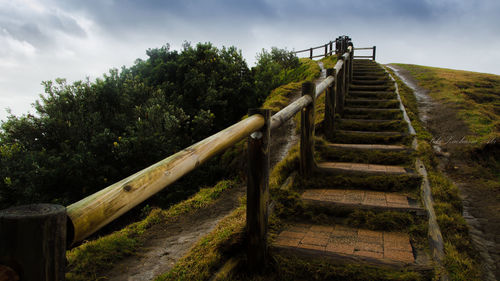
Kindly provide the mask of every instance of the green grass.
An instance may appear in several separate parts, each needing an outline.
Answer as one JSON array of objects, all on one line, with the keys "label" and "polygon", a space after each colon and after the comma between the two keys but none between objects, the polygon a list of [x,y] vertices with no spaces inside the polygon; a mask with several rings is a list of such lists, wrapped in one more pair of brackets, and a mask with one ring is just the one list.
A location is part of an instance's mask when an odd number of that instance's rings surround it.
[{"label": "green grass", "polygon": [[368,134],[355,131],[346,131],[342,132],[340,131],[336,131],[333,137],[327,139],[333,143],[363,144],[411,144],[411,136],[403,133],[400,134],[388,135],[373,133]]},{"label": "green grass", "polygon": [[[437,169],[437,161],[430,143],[432,136],[425,128],[418,118],[418,107],[417,102],[412,90],[407,87],[404,83],[393,74],[399,86],[401,98],[408,114],[417,133],[419,147],[417,152],[419,156],[425,164],[428,172],[428,176],[434,201],[434,206],[438,224],[441,230],[445,244],[445,256],[444,265],[448,273],[451,280],[480,280],[479,266],[476,254],[470,243],[471,239],[469,235],[466,223],[462,216],[462,202],[459,196],[457,187],[443,174]],[[419,71],[417,78],[425,80],[429,83],[433,83],[437,87],[442,87],[447,88],[448,82],[441,80],[436,80],[431,72],[426,70],[432,68],[422,67],[414,67],[414,71]],[[449,102],[454,99],[457,103],[466,102],[448,92],[443,95],[445,98],[440,102]]]},{"label": "green grass", "polygon": [[343,148],[335,148],[329,147],[324,139],[317,137],[315,140],[315,150],[319,155],[319,160],[323,161],[346,162],[359,163],[393,165],[401,165],[409,167],[412,167],[415,156],[413,152],[407,150],[399,151],[362,150],[357,150],[353,149],[351,150]]},{"label": "green grass", "polygon": [[323,66],[325,69],[334,68],[338,60],[337,56],[336,55],[332,55],[332,56],[325,57],[320,60],[323,64]]},{"label": "green grass", "polygon": [[416,189],[420,186],[421,178],[416,176],[404,175],[369,175],[371,176],[363,175],[358,175],[354,176],[350,175],[343,175],[341,174],[337,175],[319,174],[309,178],[298,177],[296,181],[297,186],[309,189],[336,188],[351,189],[365,189],[377,191],[393,191],[391,192],[405,191],[409,192]]},{"label": "green grass", "polygon": [[218,223],[215,229],[196,243],[186,255],[180,260],[176,264],[172,270],[157,277],[155,280],[159,281],[170,280],[209,280],[218,269],[222,266],[225,261],[235,254],[243,251],[242,247],[246,218],[245,214],[246,210],[244,204]]},{"label": "green grass", "polygon": [[420,86],[428,90],[431,97],[440,102],[452,106],[458,110],[458,118],[464,122],[474,135],[468,136],[468,140],[480,144],[493,139],[500,139],[500,76],[491,74],[480,73],[422,66],[405,64],[395,64],[401,67],[408,70],[417,81]]},{"label": "green grass", "polygon": [[337,119],[336,122],[335,127],[341,130],[366,131],[391,131],[406,132],[408,131],[408,127],[406,122],[402,120],[394,120],[383,122],[362,122],[353,120],[341,119]]},{"label": "green grass", "polygon": [[302,58],[304,59],[300,59],[300,65],[287,74],[291,82],[287,84],[280,86],[272,91],[263,103],[262,108],[269,109],[274,113],[278,112],[289,104],[291,95],[293,93],[301,90],[302,83],[307,82],[311,82],[315,80],[320,74],[320,69],[316,62],[306,58]]},{"label": "green grass", "polygon": [[67,252],[67,256],[68,264],[67,268],[66,279],[70,281],[74,281],[103,280],[105,271],[111,269],[114,264],[125,257],[133,255],[137,248],[141,246],[144,242],[142,238],[145,231],[158,224],[165,224],[187,214],[199,209],[208,207],[213,204],[221,195],[225,191],[238,185],[237,181],[223,180],[216,184],[214,187],[202,189],[192,197],[165,210],[156,208],[152,209],[146,218],[138,222],[132,224],[119,231],[113,233],[85,243]]}]

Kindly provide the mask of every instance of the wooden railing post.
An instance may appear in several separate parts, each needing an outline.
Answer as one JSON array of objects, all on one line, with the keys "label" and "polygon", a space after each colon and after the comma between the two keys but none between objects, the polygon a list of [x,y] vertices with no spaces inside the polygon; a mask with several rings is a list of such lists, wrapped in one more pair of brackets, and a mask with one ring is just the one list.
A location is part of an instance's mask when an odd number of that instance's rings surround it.
[{"label": "wooden railing post", "polygon": [[353,65],[354,55],[354,47],[352,43],[350,45],[352,48],[350,54],[350,71],[349,75],[350,79],[349,79],[351,84],[352,83],[353,77],[353,67],[354,63]]},{"label": "wooden railing post", "polygon": [[344,62],[345,68],[344,78],[345,88],[345,96],[347,96],[349,92],[350,78],[350,74],[349,76],[351,64],[349,55]]},{"label": "wooden railing post", "polygon": [[265,118],[265,123],[262,129],[251,134],[248,138],[248,159],[247,182],[247,208],[246,212],[248,240],[247,249],[247,256],[249,271],[254,272],[263,269],[267,258],[267,238],[268,216],[269,186],[269,176],[270,162],[269,158],[270,128],[271,111],[267,109],[250,109],[249,116],[256,114],[260,114]]},{"label": "wooden railing post", "polygon": [[335,73],[335,92],[336,104],[335,113],[338,114],[342,114],[344,106],[343,101],[344,101],[343,96],[343,92],[344,88],[343,83],[343,78],[342,76],[344,71],[342,70],[344,67],[343,65],[341,70]]},{"label": "wooden railing post", "polygon": [[314,58],[313,57],[313,48],[310,48],[310,59]]},{"label": "wooden railing post", "polygon": [[306,107],[301,111],[301,129],[300,152],[300,171],[301,175],[307,177],[311,175],[313,170],[315,166],[314,157],[314,124],[315,102],[315,84],[311,82],[306,82],[302,84],[302,96],[308,95],[312,98],[312,102]]},{"label": "wooden railing post", "polygon": [[375,61],[376,53],[376,46],[373,46],[373,59],[372,57],[373,61]]},{"label": "wooden railing post", "polygon": [[324,54],[325,57],[329,56],[328,55],[328,44],[325,44],[324,49],[325,49]]},{"label": "wooden railing post", "polygon": [[334,42],[330,41],[329,46],[330,50],[329,54],[332,55],[333,53],[333,43]]},{"label": "wooden railing post", "polygon": [[0,211],[0,268],[9,273],[11,280],[16,280],[16,275],[21,280],[58,281],[65,280],[66,247],[67,219],[66,209],[64,206],[49,204],[36,204],[14,207]]},{"label": "wooden railing post", "polygon": [[[326,89],[325,104],[325,117],[324,121],[325,127],[325,135],[328,137],[332,137],[334,133],[335,113],[335,102],[334,89],[335,81]],[[335,77],[335,70],[334,68],[330,68],[326,70],[326,75]]]}]

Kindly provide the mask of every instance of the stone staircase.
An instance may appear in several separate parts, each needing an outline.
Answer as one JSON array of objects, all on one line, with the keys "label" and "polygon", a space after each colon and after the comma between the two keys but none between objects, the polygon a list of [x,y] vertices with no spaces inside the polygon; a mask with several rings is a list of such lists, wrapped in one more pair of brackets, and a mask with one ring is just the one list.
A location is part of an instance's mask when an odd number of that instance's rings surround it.
[{"label": "stone staircase", "polygon": [[[426,225],[426,212],[421,203],[419,190],[421,178],[413,169],[415,153],[411,147],[412,136],[408,132],[408,124],[404,120],[393,82],[381,66],[371,60],[354,60],[353,79],[346,97],[344,112],[335,121],[335,132],[329,139],[317,138],[315,146],[317,167],[313,177],[295,179],[294,188],[300,192],[300,203],[304,205],[302,213],[314,213],[313,217],[300,214],[292,218],[286,218],[286,223],[275,236],[270,250],[276,254],[298,257],[305,260],[318,259],[335,264],[351,264],[381,267],[399,271],[408,271],[429,272],[432,268],[425,241],[426,231],[417,232],[408,220],[416,224]],[[364,217],[387,218],[387,224],[381,220],[369,223],[357,218]],[[408,219],[400,220],[401,216]]]}]

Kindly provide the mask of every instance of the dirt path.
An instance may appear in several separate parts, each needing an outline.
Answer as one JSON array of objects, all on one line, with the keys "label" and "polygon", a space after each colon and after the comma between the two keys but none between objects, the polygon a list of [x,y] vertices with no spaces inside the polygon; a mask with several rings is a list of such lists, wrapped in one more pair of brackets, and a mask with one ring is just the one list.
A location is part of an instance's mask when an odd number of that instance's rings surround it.
[{"label": "dirt path", "polygon": [[[196,241],[214,229],[217,224],[226,216],[230,214],[239,204],[239,199],[246,194],[246,187],[242,186],[225,192],[214,205],[197,211],[191,215],[185,216],[174,222],[163,225],[156,225],[147,231],[144,245],[133,255],[116,264],[106,275],[105,280],[118,281],[142,281],[151,280],[172,268],[178,260],[186,254]],[[299,139],[294,121],[291,119],[272,133],[271,149],[271,168],[286,156],[290,148],[296,144]],[[290,98],[292,102],[300,96],[300,91],[291,93]],[[324,69],[321,63],[320,68]],[[323,78],[324,74],[318,81]]]},{"label": "dirt path", "polygon": [[482,279],[490,281],[498,280],[494,276],[500,277],[500,204],[499,200],[500,192],[490,189],[482,188],[474,178],[482,176],[474,172],[474,167],[462,157],[464,149],[463,145],[446,143],[448,139],[459,140],[470,133],[465,124],[456,117],[457,110],[450,105],[436,103],[428,96],[428,91],[418,86],[416,81],[408,71],[393,65],[389,65],[408,86],[413,89],[416,95],[421,118],[427,128],[433,134],[435,142],[433,146],[439,157],[441,170],[458,186],[463,203],[463,216],[468,224],[473,244],[478,251],[482,262]]}]

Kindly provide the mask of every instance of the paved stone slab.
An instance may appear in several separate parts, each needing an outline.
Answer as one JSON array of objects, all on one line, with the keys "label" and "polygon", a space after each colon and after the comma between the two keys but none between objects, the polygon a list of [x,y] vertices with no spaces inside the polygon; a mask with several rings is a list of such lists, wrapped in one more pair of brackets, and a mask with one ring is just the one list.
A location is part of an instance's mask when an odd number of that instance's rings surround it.
[{"label": "paved stone slab", "polygon": [[[400,145],[392,145],[370,144],[343,144],[331,143],[333,144],[328,144],[328,147],[334,148],[345,149],[366,150],[377,150],[394,151],[398,151],[408,149],[404,146]],[[392,121],[394,120],[372,120],[374,121]],[[361,123],[364,119],[360,119]],[[357,121],[359,120],[355,120],[353,121]]]},{"label": "paved stone slab", "polygon": [[407,173],[404,167],[398,166],[381,165],[371,164],[358,163],[338,162],[323,162],[318,164],[319,168],[334,172],[349,172],[356,173],[379,174],[403,174]]},{"label": "paved stone slab", "polygon": [[376,259],[381,261],[398,262],[406,264],[410,264],[415,263],[413,252],[408,235],[404,233],[384,232],[353,228],[340,225],[292,225],[281,232],[273,243],[274,246],[283,247],[290,249],[303,249],[317,253],[317,255],[327,254],[332,255],[339,254]]},{"label": "paved stone slab", "polygon": [[378,208],[414,211],[418,211],[422,209],[415,202],[410,205],[407,195],[373,191],[338,189],[322,189],[318,190],[314,189],[305,190],[301,197],[304,200],[309,200],[315,203],[324,204],[329,204],[343,206],[353,206],[369,208]]}]

